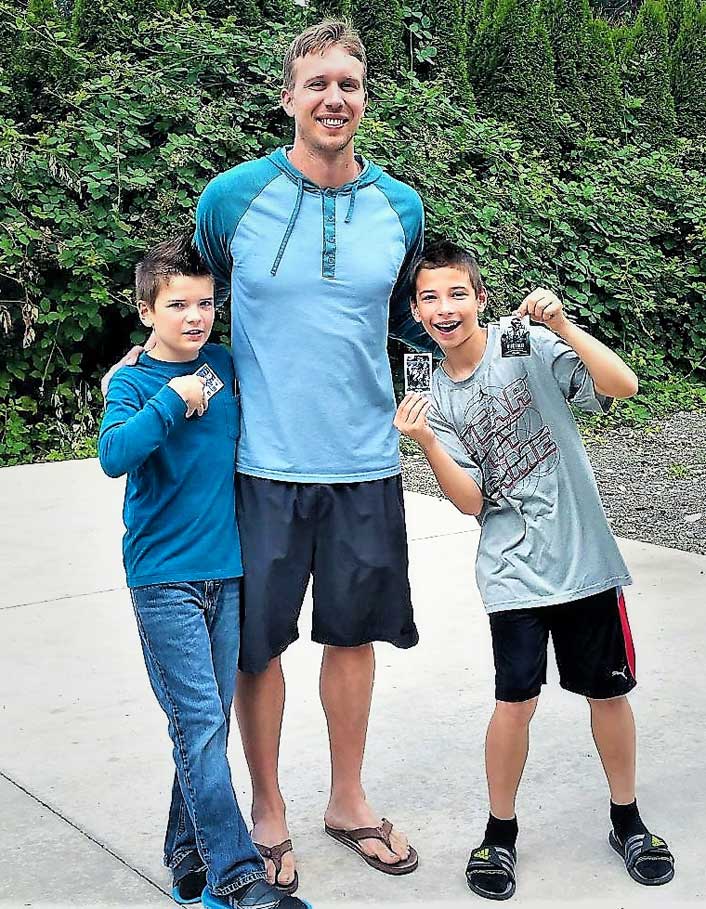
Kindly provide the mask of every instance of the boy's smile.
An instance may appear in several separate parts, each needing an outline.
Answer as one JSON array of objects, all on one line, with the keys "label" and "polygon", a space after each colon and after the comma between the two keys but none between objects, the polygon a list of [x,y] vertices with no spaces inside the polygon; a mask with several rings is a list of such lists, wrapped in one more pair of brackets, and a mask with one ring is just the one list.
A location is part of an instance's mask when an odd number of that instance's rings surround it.
[{"label": "boy's smile", "polygon": [[417,275],[415,300],[412,305],[412,313],[417,322],[421,322],[428,334],[445,350],[458,348],[481,330],[478,321],[478,313],[483,310],[486,300],[485,288],[481,288],[478,293],[474,288],[468,273],[464,268],[448,267],[430,269],[422,268]]},{"label": "boy's smile", "polygon": [[196,358],[200,349],[207,341],[212,329],[215,314],[213,292],[213,281],[210,276],[195,276],[173,275],[164,279],[152,309],[143,301],[137,303],[142,323],[154,330],[157,342],[149,354],[155,359],[173,362],[187,362]]}]

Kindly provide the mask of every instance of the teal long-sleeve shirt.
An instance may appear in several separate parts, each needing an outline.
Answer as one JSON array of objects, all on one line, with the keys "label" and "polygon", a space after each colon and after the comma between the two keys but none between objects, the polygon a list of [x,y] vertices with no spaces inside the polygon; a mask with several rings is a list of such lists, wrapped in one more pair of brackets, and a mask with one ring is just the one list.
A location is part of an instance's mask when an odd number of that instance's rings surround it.
[{"label": "teal long-sleeve shirt", "polygon": [[[104,472],[113,478],[127,474],[123,514],[126,530],[123,540],[123,557],[128,586],[135,587],[172,582],[217,579],[243,575],[235,508],[234,474],[236,443],[239,431],[239,404],[234,392],[234,369],[229,351],[218,345],[208,344],[203,347],[196,360],[185,363],[159,362],[143,352],[135,366],[119,369],[112,378],[107,392],[106,409],[99,433],[99,459]],[[224,384],[211,398],[205,415],[186,418],[186,403],[167,383],[176,376],[191,374],[207,363]]]}]

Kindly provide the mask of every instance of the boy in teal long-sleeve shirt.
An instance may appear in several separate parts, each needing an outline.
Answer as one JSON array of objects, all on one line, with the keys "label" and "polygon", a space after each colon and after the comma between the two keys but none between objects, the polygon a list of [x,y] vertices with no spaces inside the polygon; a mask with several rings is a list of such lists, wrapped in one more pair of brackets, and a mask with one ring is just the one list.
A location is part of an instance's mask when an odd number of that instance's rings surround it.
[{"label": "boy in teal long-sleeve shirt", "polygon": [[207,344],[214,320],[213,278],[188,238],[160,244],[137,266],[136,285],[140,320],[154,331],[156,344],[133,367],[119,369],[110,381],[99,439],[99,460],[108,476],[127,475],[124,511],[124,563],[150,683],[168,719],[176,769],[163,858],[173,874],[173,898],[180,903],[200,902],[213,909],[236,907],[303,909],[305,902],[283,895],[267,883],[263,860],[252,842],[233,792],[226,751],[231,703],[238,659],[241,556],[235,509],[234,472],[239,419],[234,370],[230,353],[220,345]]}]

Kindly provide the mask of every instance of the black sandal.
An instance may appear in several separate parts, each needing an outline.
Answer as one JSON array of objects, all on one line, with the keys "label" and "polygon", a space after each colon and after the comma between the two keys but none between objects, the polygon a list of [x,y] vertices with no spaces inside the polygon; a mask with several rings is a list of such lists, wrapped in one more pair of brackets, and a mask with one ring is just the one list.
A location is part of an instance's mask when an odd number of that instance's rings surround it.
[{"label": "black sandal", "polygon": [[[516,888],[516,880],[515,867],[517,859],[516,849],[509,850],[503,847],[481,846],[472,852],[465,872],[468,885],[473,892],[482,897],[493,900],[508,900],[514,895]],[[481,875],[497,877],[502,884],[502,878],[507,879],[504,888],[497,890],[485,889],[478,880]]]},{"label": "black sandal", "polygon": [[[673,856],[664,840],[649,833],[632,835],[628,837],[622,845],[612,829],[609,834],[609,842],[613,849],[623,858],[626,869],[631,878],[641,884],[648,886],[656,886],[665,884],[672,880],[675,872]],[[668,871],[656,877],[651,877],[642,873],[640,867],[655,862],[659,862],[668,865]]]}]

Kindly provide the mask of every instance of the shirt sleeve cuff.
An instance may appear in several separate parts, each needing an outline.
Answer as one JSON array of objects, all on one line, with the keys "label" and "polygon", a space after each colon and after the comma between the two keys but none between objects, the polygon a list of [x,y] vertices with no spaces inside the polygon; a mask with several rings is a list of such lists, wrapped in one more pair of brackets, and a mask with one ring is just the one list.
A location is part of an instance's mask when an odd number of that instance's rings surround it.
[{"label": "shirt sleeve cuff", "polygon": [[177,392],[167,384],[162,387],[147,403],[153,407],[164,421],[166,425],[170,428],[178,422],[185,419],[186,409],[186,403]]}]

